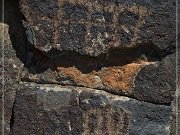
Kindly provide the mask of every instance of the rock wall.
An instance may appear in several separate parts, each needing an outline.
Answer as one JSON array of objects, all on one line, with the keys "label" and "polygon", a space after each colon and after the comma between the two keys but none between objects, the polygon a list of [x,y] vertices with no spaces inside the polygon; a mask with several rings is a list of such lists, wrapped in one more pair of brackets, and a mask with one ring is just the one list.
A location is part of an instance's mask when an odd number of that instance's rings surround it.
[{"label": "rock wall", "polygon": [[0,25],[0,29],[1,33],[0,42],[3,46],[0,66],[2,75],[0,79],[5,81],[5,85],[1,84],[0,103],[2,107],[0,111],[2,115],[1,132],[8,135],[151,135],[175,135],[177,127],[176,90],[176,27],[175,18],[176,2],[173,0],[161,0],[157,1],[151,0],[131,0],[129,1],[117,0],[32,0],[7,0],[5,3],[5,19]]}]

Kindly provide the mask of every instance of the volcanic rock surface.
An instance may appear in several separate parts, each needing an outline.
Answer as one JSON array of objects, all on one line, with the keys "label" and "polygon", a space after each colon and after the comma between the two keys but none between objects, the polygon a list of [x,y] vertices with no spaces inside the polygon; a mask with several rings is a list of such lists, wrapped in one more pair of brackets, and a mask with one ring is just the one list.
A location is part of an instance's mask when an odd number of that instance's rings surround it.
[{"label": "volcanic rock surface", "polygon": [[5,19],[3,23],[0,23],[0,44],[5,47],[0,48],[4,55],[1,55],[0,72],[1,73],[0,80],[5,79],[5,85],[1,84],[0,101],[1,108],[0,113],[3,115],[1,124],[4,123],[4,131],[1,126],[0,131],[6,135],[116,135],[175,135],[176,125],[177,106],[175,98],[176,84],[176,68],[176,56],[175,9],[175,0],[125,0],[29,0],[5,0]]}]

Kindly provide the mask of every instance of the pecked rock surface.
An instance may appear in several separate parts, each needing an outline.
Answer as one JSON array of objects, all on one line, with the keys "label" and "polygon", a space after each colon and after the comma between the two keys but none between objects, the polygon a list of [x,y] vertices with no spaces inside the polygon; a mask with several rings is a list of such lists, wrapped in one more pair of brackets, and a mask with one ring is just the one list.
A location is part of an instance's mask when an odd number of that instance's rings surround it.
[{"label": "pecked rock surface", "polygon": [[133,0],[129,1],[117,0],[63,0],[65,1],[57,0],[45,0],[41,1],[35,0],[20,0],[20,5],[22,13],[25,17],[24,22],[24,27],[26,27],[26,34],[30,43],[37,49],[43,52],[47,57],[55,57],[67,52],[74,52],[83,55],[93,56],[95,57],[104,54],[108,54],[111,50],[119,48],[125,48],[137,46],[139,43],[143,46],[154,46],[162,51],[166,48],[175,40],[175,0],[161,0],[157,1],[151,0]]},{"label": "pecked rock surface", "polygon": [[136,100],[126,97],[113,95],[108,93],[93,89],[76,87],[66,87],[58,85],[46,85],[31,83],[21,83],[19,90],[17,92],[16,98],[14,106],[14,114],[13,120],[14,122],[12,126],[11,135],[15,134],[28,135],[33,134],[42,135],[40,134],[47,135],[51,134],[54,135],[82,135],[107,135],[105,134],[114,135],[146,135],[150,134],[157,135],[168,135],[170,131],[169,128],[169,123],[171,112],[171,107],[162,105],[157,105],[149,103],[144,102],[140,102]]}]

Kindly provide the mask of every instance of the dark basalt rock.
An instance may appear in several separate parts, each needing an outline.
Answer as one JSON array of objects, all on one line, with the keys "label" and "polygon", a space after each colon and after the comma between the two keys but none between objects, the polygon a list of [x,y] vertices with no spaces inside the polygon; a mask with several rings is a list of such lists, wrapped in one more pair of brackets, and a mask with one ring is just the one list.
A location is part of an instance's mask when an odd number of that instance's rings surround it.
[{"label": "dark basalt rock", "polygon": [[[42,1],[34,0],[20,0],[20,4],[21,10],[25,18],[24,23],[24,27],[26,28],[28,39],[31,44],[49,57],[55,57],[60,55],[64,51],[69,51],[78,53],[82,55],[97,56],[108,53],[110,49],[132,47],[140,43],[147,44],[152,43],[161,49],[164,49],[168,47],[171,41],[175,40],[175,1],[169,0],[165,1],[163,0],[157,1],[149,0],[151,1],[143,0],[139,1],[135,0],[128,1],[116,0],[103,0],[93,1],[86,0],[82,1],[64,0],[66,1],[54,0],[49,1],[47,0]],[[54,49],[59,53],[52,53]]]},{"label": "dark basalt rock", "polygon": [[156,64],[145,66],[147,67],[142,68],[140,72],[138,74],[135,79],[135,87],[133,91],[133,94],[137,99],[149,102],[159,103],[159,104],[163,103],[170,104],[174,96],[176,88],[176,67],[175,69],[176,63],[175,58],[175,54],[173,54],[166,57],[166,58],[161,61],[156,63]]},{"label": "dark basalt rock", "polygon": [[136,14],[132,12],[128,11],[124,11],[120,13],[118,17],[118,23],[121,25],[125,25],[129,27],[134,26],[138,23],[139,17],[140,19],[139,15]]}]

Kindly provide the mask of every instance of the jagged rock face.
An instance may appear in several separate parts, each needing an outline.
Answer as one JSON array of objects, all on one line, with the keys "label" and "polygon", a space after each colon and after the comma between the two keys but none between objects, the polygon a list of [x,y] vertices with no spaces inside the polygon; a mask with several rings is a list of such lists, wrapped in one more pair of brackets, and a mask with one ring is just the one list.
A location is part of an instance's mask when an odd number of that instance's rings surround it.
[{"label": "jagged rock face", "polygon": [[65,1],[57,0],[45,0],[41,1],[35,0],[20,0],[21,10],[25,18],[24,25],[26,28],[26,33],[29,41],[34,47],[43,52],[49,57],[55,57],[62,54],[64,52],[75,52],[79,54],[91,56],[100,56],[98,55],[109,53],[109,50],[116,48],[124,48],[136,46],[138,44],[143,44],[143,46],[149,45],[154,45],[161,49],[165,49],[171,42],[175,40],[175,1],[168,0],[166,1],[162,0],[158,1],[148,0],[143,0],[139,1],[135,0],[130,1],[112,0],[63,0]]}]

